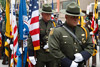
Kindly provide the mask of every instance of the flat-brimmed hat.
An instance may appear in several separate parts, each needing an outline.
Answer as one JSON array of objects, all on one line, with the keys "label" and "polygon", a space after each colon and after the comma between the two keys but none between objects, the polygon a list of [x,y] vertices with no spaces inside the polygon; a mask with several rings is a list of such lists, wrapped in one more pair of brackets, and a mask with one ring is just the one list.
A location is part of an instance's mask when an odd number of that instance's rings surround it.
[{"label": "flat-brimmed hat", "polygon": [[66,7],[66,10],[61,11],[62,13],[72,16],[84,16],[86,15],[82,12],[80,12],[80,8],[78,4],[74,2],[69,3]]},{"label": "flat-brimmed hat", "polygon": [[40,12],[43,13],[54,13],[54,11],[52,9],[51,5],[47,4],[44,4],[42,8],[41,10],[40,8]]}]

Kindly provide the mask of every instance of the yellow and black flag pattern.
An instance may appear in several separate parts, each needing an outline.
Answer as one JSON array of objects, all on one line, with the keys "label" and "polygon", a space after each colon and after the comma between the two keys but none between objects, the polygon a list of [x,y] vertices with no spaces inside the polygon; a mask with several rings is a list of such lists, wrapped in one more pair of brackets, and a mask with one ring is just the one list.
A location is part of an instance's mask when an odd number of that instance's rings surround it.
[{"label": "yellow and black flag pattern", "polygon": [[95,19],[97,25],[98,23],[98,0],[95,0],[94,10],[95,14]]},{"label": "yellow and black flag pattern", "polygon": [[[10,11],[10,1],[8,0],[6,0],[6,29],[5,36],[10,38],[10,32],[11,28],[10,23],[10,13],[9,15]],[[8,42],[6,40],[8,39],[5,39],[5,53],[9,58],[9,49],[8,51],[9,47]]]},{"label": "yellow and black flag pattern", "polygon": [[[95,0],[94,11],[94,22],[93,33],[95,34],[98,30],[98,0]],[[93,38],[93,35],[92,37],[92,41],[93,39],[96,41],[93,41],[94,45],[93,44],[94,50],[93,55],[94,57],[97,53],[97,44],[96,46],[97,42],[95,38]],[[91,23],[91,25],[92,25],[92,24]]]}]

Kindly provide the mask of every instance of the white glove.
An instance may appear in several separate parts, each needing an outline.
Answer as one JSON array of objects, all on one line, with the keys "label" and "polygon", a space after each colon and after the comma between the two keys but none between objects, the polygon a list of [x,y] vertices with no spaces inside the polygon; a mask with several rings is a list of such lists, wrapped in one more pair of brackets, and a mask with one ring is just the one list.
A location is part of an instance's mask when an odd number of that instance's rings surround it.
[{"label": "white glove", "polygon": [[93,32],[90,32],[90,35],[93,35]]},{"label": "white glove", "polygon": [[29,59],[33,65],[36,65],[36,61],[34,57],[35,56],[31,56],[30,58],[29,56]]},{"label": "white glove", "polygon": [[14,50],[13,44],[10,44],[10,49],[13,50]]},{"label": "white glove", "polygon": [[75,53],[77,54],[74,54],[75,58],[74,61],[76,62],[80,62],[84,60],[83,56],[79,53]]},{"label": "white glove", "polygon": [[22,47],[20,47],[19,50],[21,54],[23,53],[24,49],[24,47],[22,52]]},{"label": "white glove", "polygon": [[49,47],[47,42],[47,45],[44,46],[43,49],[48,49]]},{"label": "white glove", "polygon": [[77,63],[73,61],[72,62],[72,63],[70,67],[78,67],[78,63]]},{"label": "white glove", "polygon": [[10,39],[7,39],[7,43],[10,44]]}]

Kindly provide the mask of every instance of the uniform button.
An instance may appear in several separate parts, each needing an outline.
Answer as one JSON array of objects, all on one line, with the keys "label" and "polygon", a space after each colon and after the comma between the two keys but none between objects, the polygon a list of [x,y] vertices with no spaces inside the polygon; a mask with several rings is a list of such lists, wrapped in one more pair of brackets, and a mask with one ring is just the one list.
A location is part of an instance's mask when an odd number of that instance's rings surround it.
[{"label": "uniform button", "polygon": [[43,47],[43,45],[40,46]]},{"label": "uniform button", "polygon": [[40,43],[43,44],[43,42]]},{"label": "uniform button", "polygon": [[75,51],[77,52],[79,50],[76,49]]},{"label": "uniform button", "polygon": [[45,37],[48,39],[48,36]]},{"label": "uniform button", "polygon": [[65,41],[64,43],[66,43]]},{"label": "uniform button", "polygon": [[85,39],[83,42],[84,43],[86,43]]},{"label": "uniform button", "polygon": [[85,34],[81,34],[81,36],[85,36]]},{"label": "uniform button", "polygon": [[82,38],[82,42],[84,39],[85,38]]},{"label": "uniform button", "polygon": [[75,43],[74,43],[75,45],[77,44]]}]

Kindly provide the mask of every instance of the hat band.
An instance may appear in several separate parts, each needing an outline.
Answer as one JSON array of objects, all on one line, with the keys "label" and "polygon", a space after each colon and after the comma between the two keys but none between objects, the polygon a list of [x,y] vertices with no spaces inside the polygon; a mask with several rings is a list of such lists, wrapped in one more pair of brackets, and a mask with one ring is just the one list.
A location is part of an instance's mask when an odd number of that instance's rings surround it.
[{"label": "hat band", "polygon": [[48,12],[52,12],[52,10],[42,9],[44,11]]},{"label": "hat band", "polygon": [[67,11],[66,11],[67,13],[74,14],[81,14],[78,12],[79,13],[75,13]]}]

